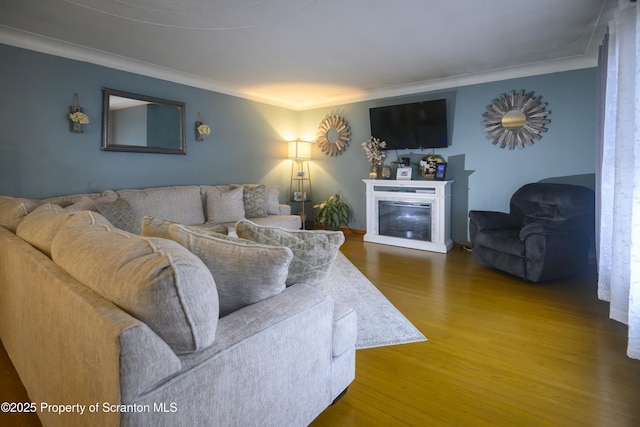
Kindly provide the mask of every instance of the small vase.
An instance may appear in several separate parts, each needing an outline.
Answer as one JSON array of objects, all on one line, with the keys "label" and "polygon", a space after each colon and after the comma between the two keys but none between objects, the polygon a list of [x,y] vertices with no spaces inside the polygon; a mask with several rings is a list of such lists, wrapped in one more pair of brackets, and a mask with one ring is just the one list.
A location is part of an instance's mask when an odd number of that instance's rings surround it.
[{"label": "small vase", "polygon": [[378,177],[378,165],[371,165],[369,173],[369,179],[377,179]]},{"label": "small vase", "polygon": [[381,171],[381,178],[386,180],[391,179],[391,167],[387,165],[383,165]]}]

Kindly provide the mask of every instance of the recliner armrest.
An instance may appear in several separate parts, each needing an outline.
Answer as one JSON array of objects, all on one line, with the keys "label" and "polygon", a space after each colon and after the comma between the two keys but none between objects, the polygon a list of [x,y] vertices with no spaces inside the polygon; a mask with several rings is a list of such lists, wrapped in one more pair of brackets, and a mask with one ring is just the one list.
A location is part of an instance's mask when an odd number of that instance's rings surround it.
[{"label": "recliner armrest", "polygon": [[576,225],[574,221],[568,220],[570,221],[558,222],[545,221],[535,222],[528,224],[522,228],[519,235],[521,240],[525,240],[529,235],[538,234],[549,236],[561,236],[566,237],[570,236],[585,235],[585,233],[578,227]]},{"label": "recliner armrest", "polygon": [[471,223],[475,226],[477,231],[489,229],[510,229],[508,228],[516,229],[520,228],[522,224],[520,219],[508,213],[489,211],[472,211],[469,212],[469,216]]}]

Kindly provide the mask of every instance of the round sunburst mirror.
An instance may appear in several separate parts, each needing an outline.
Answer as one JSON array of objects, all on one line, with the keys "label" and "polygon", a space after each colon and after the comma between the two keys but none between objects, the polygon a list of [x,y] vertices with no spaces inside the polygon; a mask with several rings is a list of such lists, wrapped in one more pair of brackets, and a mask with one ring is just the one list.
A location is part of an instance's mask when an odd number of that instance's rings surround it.
[{"label": "round sunburst mirror", "polygon": [[527,145],[533,145],[535,139],[541,139],[541,133],[549,130],[544,126],[552,121],[547,117],[551,112],[546,109],[547,103],[541,101],[542,96],[535,96],[533,92],[526,93],[522,90],[518,92],[514,90],[503,94],[493,100],[483,115],[484,119],[483,123],[485,127],[483,131],[487,133],[486,138],[493,139],[493,145],[499,144],[501,148],[510,147],[508,149],[523,148]]},{"label": "round sunburst mirror", "polygon": [[320,149],[328,155],[333,156],[341,153],[348,145],[350,138],[349,124],[342,118],[339,116],[335,115],[333,116],[327,116],[320,124],[317,135],[317,142]]}]

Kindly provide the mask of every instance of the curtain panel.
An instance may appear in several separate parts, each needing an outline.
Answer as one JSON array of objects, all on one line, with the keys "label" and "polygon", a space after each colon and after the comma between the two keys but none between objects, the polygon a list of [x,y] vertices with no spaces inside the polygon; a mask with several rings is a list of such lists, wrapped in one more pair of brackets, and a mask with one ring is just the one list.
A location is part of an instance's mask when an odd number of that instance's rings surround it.
[{"label": "curtain panel", "polygon": [[598,69],[599,83],[598,118],[597,122],[598,136],[596,181],[597,185],[598,227],[597,231],[598,283],[598,298],[610,302],[610,318],[628,325],[628,339],[627,356],[640,360],[640,90],[637,85],[640,81],[640,10],[631,0],[620,0],[613,20],[609,25],[609,32],[601,48]]}]

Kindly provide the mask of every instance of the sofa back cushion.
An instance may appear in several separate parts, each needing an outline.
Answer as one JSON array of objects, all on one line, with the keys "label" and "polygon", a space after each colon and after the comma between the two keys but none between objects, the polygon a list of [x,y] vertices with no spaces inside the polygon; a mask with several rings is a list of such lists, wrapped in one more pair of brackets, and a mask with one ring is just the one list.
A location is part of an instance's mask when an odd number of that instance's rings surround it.
[{"label": "sofa back cushion", "polygon": [[118,198],[117,194],[110,190],[104,192],[102,197],[94,198],[90,196],[83,196],[77,201],[65,207],[65,210],[70,211],[78,211],[87,210],[98,211],[98,206],[104,204],[111,203],[115,202]]},{"label": "sofa back cushion", "polygon": [[39,206],[37,201],[23,198],[18,198],[7,196],[0,196],[0,225],[15,233],[18,226],[25,216]]},{"label": "sofa back cushion", "polygon": [[205,221],[204,211],[199,186],[175,186],[171,187],[165,187],[142,189],[135,189],[121,190],[117,191],[118,195],[129,203],[135,215],[135,223],[137,227],[136,233],[139,234],[142,220],[145,215],[185,224],[203,224]]},{"label": "sofa back cushion", "polygon": [[28,214],[18,226],[15,233],[21,238],[51,258],[51,247],[53,239],[59,228],[72,216],[76,217],[75,223],[78,224],[82,222],[86,224],[95,223],[102,223],[106,225],[111,225],[107,220],[100,216],[93,216],[87,211],[71,212],[64,209],[57,205],[49,203],[45,203]]},{"label": "sofa back cushion", "polygon": [[111,190],[106,190],[101,193],[86,193],[66,195],[51,197],[39,201],[40,204],[49,203],[58,205],[69,211],[91,210],[96,211],[96,204],[114,202],[117,198],[117,194]]},{"label": "sofa back cushion", "polygon": [[174,224],[169,227],[170,237],[178,242],[202,259],[210,270],[216,282],[219,296],[221,317],[241,308],[281,293],[285,288],[285,281],[288,271],[288,267],[293,255],[289,249],[282,247],[269,246],[219,234],[205,233],[178,224]]},{"label": "sofa back cushion", "polygon": [[[218,321],[218,298],[213,277],[201,260],[176,242],[159,238],[146,238],[101,224],[96,220],[94,224],[87,225],[71,217],[58,231],[52,242],[52,259],[62,268],[75,278],[138,319],[144,322],[178,354],[185,354],[205,348],[213,343]],[[90,214],[99,217],[97,213]]]}]

